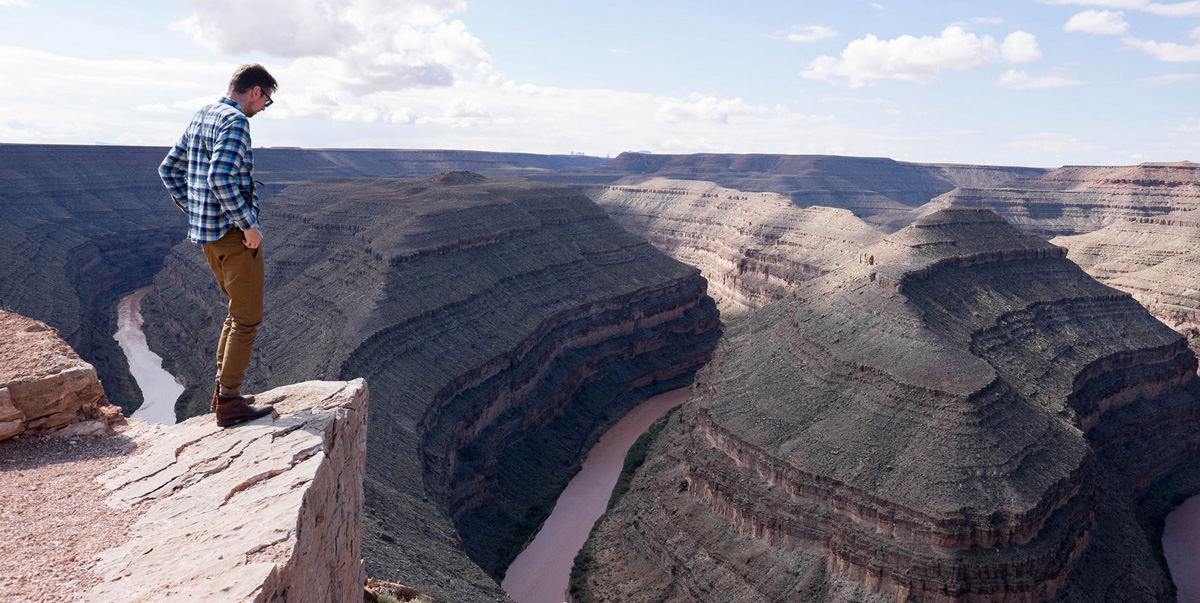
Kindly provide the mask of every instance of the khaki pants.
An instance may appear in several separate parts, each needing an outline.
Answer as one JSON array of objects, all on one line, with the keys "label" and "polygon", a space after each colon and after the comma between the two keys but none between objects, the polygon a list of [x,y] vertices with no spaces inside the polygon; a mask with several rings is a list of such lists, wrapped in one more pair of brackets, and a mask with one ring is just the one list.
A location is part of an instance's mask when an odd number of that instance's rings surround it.
[{"label": "khaki pants", "polygon": [[263,315],[263,249],[249,249],[242,244],[243,232],[234,227],[218,240],[201,246],[221,290],[229,297],[228,311],[217,348],[217,379],[221,394],[240,394],[245,371],[249,364],[254,342]]}]

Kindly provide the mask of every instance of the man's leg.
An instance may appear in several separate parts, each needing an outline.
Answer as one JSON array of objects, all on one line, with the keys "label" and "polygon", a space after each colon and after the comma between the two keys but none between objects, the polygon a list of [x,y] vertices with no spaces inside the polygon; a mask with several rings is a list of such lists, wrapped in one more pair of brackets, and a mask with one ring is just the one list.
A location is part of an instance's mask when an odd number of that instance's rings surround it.
[{"label": "man's leg", "polygon": [[240,390],[245,371],[248,366],[258,326],[262,320],[263,276],[262,250],[250,250],[242,244],[242,232],[234,228],[217,241],[203,246],[205,254],[221,289],[230,299],[217,351],[217,382],[212,403],[218,426],[226,427],[269,414],[274,410],[271,406],[253,406],[254,396],[241,396]]},{"label": "man's leg", "polygon": [[242,232],[232,228],[220,240],[203,245],[205,254],[221,289],[229,298],[228,313],[218,344],[217,359],[219,390],[222,395],[239,396],[245,371],[249,364],[253,346],[262,317],[263,291],[263,254],[261,249],[248,249],[242,243]]}]

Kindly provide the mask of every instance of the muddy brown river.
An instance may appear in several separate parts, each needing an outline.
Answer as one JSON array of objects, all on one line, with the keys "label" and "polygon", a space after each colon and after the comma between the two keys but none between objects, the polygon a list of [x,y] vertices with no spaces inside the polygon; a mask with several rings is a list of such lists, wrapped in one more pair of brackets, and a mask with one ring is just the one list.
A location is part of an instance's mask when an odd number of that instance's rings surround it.
[{"label": "muddy brown river", "polygon": [[185,388],[168,372],[162,368],[162,358],[148,349],[146,338],[142,330],[143,319],[140,313],[140,302],[152,287],[145,287],[121,299],[118,305],[118,329],[114,336],[126,356],[131,372],[143,394],[144,400],[142,406],[131,416],[152,422],[170,425],[176,423],[174,404]]},{"label": "muddy brown river", "polygon": [[508,569],[502,587],[517,603],[564,603],[573,561],[595,523],[604,512],[630,447],[651,424],[669,410],[683,403],[688,397],[688,388],[682,388],[655,396],[636,407],[605,433],[589,452],[581,468],[560,496],[551,514],[528,547],[515,559]]}]

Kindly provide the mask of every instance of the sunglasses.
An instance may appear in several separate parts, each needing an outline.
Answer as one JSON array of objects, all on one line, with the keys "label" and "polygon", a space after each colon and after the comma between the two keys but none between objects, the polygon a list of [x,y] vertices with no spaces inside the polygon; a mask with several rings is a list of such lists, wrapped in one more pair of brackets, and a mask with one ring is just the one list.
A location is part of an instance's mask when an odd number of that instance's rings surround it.
[{"label": "sunglasses", "polygon": [[264,105],[264,109],[271,106],[273,102],[272,98],[264,91],[263,90],[262,95],[267,99],[265,104]]}]

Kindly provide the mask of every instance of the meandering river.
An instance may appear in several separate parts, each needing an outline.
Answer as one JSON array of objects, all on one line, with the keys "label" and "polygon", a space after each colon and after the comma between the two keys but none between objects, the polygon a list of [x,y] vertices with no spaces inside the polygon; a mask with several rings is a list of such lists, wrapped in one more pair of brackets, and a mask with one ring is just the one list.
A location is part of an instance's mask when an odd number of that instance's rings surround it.
[{"label": "meandering river", "polygon": [[[518,603],[564,603],[573,561],[595,523],[603,513],[628,451],[637,438],[657,419],[686,400],[689,389],[682,388],[653,397],[632,410],[605,433],[590,451],[579,473],[571,480],[535,538],[508,568],[502,587]],[[143,393],[144,401],[133,417],[164,424],[175,424],[174,404],[185,388],[162,367],[162,358],[148,349],[139,303],[152,288],[147,286],[121,299],[118,305],[118,329],[114,337],[127,357],[131,371]],[[1167,517],[1162,545],[1176,585],[1179,603],[1200,603],[1200,495],[1187,501]]]},{"label": "meandering river", "polygon": [[1194,496],[1186,501],[1166,518],[1164,533],[1162,542],[1166,559],[1170,568],[1173,580],[1177,588],[1177,602],[1182,603],[1200,603],[1200,496]]},{"label": "meandering river", "polygon": [[143,394],[144,401],[141,407],[133,413],[133,417],[167,425],[175,423],[175,402],[185,389],[169,372],[162,369],[162,358],[149,350],[146,338],[142,330],[143,319],[140,313],[140,302],[153,287],[145,287],[121,299],[118,305],[118,329],[114,336],[127,358],[130,370]]},{"label": "meandering river", "polygon": [[623,465],[628,450],[641,434],[658,418],[688,398],[688,388],[681,388],[653,397],[632,410],[606,432],[588,453],[580,471],[574,476],[558,500],[552,512],[528,547],[515,559],[508,569],[502,587],[518,603],[564,603],[573,561],[595,523],[604,512]]}]

